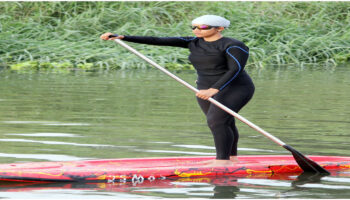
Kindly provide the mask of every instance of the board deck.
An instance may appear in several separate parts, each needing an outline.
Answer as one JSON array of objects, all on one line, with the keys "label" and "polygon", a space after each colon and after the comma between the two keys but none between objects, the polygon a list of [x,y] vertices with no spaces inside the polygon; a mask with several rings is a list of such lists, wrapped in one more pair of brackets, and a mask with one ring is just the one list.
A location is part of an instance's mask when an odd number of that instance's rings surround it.
[{"label": "board deck", "polygon": [[[228,176],[245,177],[271,174],[294,173],[302,172],[302,170],[297,164],[292,156],[286,155],[264,155],[260,156],[239,156],[237,162],[224,166],[213,166],[205,164],[204,162],[215,158],[213,157],[172,157],[150,158],[109,159],[99,160],[66,161],[62,162],[38,162],[24,163],[0,164],[0,180],[7,181],[24,181],[28,182],[32,181],[51,182],[73,181],[96,182],[114,182],[137,181],[161,179],[165,179],[173,177],[193,177],[216,176]],[[311,159],[329,171],[338,171],[350,169],[350,157],[328,156],[307,156]]]}]

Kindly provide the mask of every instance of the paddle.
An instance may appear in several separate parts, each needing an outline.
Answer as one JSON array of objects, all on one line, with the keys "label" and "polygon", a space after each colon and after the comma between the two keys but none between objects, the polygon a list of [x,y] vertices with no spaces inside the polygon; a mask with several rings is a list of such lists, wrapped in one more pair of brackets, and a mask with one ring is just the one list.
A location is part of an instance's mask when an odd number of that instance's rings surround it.
[{"label": "paddle", "polygon": [[[209,101],[225,111],[241,121],[270,139],[274,142],[291,152],[296,161],[302,170],[306,172],[325,174],[329,175],[330,173],[319,165],[313,161],[309,159],[299,152],[290,146],[280,140],[249,121],[240,115],[225,106],[211,97],[207,100]],[[147,62],[160,70],[166,74],[182,84],[194,92],[197,93],[199,90],[194,87],[173,74],[153,61],[137,51],[119,39],[115,39],[114,41],[146,61]]]}]

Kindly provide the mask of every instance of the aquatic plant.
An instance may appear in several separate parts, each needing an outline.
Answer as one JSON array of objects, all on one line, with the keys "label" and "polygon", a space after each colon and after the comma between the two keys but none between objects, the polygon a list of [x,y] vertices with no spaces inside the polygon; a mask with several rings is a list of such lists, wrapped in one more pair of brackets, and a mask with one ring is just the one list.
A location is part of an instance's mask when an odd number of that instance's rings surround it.
[{"label": "aquatic plant", "polygon": [[[340,63],[349,62],[350,58],[350,13],[350,2],[1,2],[0,7],[0,67],[15,69],[26,69],[31,68],[38,70],[37,66],[42,69],[51,69],[59,63],[70,63],[70,67],[88,70],[102,70],[134,68],[145,68],[149,66],[112,42],[99,41],[99,35],[107,31],[129,35],[178,36],[192,35],[191,31],[188,26],[193,18],[200,15],[209,13],[223,15],[232,22],[232,26],[224,32],[225,36],[233,37],[243,41],[250,47],[250,59],[247,66],[254,67],[263,67],[271,65],[288,65],[301,66],[305,64],[330,65],[335,66]],[[157,62],[171,69],[191,68],[187,59],[188,50],[165,47],[158,47],[136,44],[131,44],[136,48],[151,57]]]}]

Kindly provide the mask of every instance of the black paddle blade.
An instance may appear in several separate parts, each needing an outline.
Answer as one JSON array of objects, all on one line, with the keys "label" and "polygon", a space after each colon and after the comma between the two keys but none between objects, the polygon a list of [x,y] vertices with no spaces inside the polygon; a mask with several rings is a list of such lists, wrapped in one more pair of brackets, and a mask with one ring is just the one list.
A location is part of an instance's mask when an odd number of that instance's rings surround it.
[{"label": "black paddle blade", "polygon": [[330,173],[325,169],[313,161],[306,157],[302,154],[290,146],[288,145],[283,145],[284,148],[291,152],[293,156],[298,164],[303,170],[305,172],[317,173],[326,175],[330,175]]}]

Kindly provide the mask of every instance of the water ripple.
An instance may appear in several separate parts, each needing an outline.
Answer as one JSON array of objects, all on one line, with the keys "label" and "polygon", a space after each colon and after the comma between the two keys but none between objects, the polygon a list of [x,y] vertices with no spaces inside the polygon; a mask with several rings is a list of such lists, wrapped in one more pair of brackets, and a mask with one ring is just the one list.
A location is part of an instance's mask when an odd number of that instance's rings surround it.
[{"label": "water ripple", "polygon": [[329,189],[327,190],[332,189],[350,189],[350,186],[337,185],[321,184],[306,184],[298,187],[309,188],[318,188]]},{"label": "water ripple", "polygon": [[37,143],[55,145],[67,145],[76,146],[93,147],[118,147],[129,148],[133,146],[117,146],[113,145],[97,144],[86,144],[74,143],[68,142],[50,141],[43,141],[37,140],[19,139],[0,139],[0,142],[20,142],[33,143]]},{"label": "water ripple", "polygon": [[31,137],[84,137],[76,134],[62,133],[25,133],[19,134],[15,133],[17,134],[4,134],[7,135],[24,136]]},{"label": "water ripple", "polygon": [[291,183],[289,182],[276,180],[260,179],[239,179],[238,181],[239,183],[243,183],[255,185],[271,186],[286,187],[290,187],[291,185]]},{"label": "water ripple", "polygon": [[148,142],[148,143],[161,144],[171,144],[173,142]]},{"label": "water ripple", "polygon": [[51,154],[16,154],[0,153],[0,157],[6,157],[30,159],[36,159],[52,161],[71,161],[80,160],[93,159],[91,158],[87,158],[71,156],[67,155]]},{"label": "water ripple", "polygon": [[195,149],[215,149],[215,147],[208,146],[204,145],[173,145],[171,146],[178,147],[190,148]]},{"label": "water ripple", "polygon": [[[212,192],[214,187],[212,186],[207,186],[209,187],[191,188],[179,188],[173,187],[175,188],[164,188],[146,189],[140,189],[135,191],[142,192],[154,192],[161,193],[178,194],[187,194],[191,195],[191,192],[197,192],[201,191],[204,192],[208,192],[208,195],[212,195]],[[200,195],[204,195],[202,192]],[[194,194],[192,193],[192,195],[196,195]]]},{"label": "water ripple", "polygon": [[10,124],[37,124],[53,126],[90,126],[90,124],[86,123],[70,123],[58,122],[42,121],[2,121],[3,123]]},{"label": "water ripple", "polygon": [[322,180],[327,181],[333,182],[337,182],[350,183],[350,178],[346,178],[334,177],[323,177]]}]

